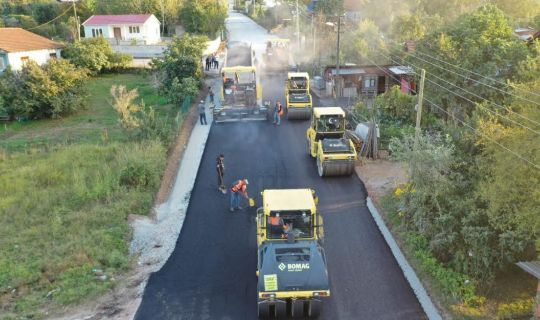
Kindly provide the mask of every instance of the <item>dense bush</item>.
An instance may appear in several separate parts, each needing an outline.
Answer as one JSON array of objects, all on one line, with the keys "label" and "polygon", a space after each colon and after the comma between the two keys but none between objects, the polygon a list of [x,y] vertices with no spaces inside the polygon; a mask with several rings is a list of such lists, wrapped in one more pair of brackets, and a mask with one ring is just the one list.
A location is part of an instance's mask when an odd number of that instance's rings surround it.
[{"label": "dense bush", "polygon": [[154,69],[157,73],[161,83],[160,90],[167,95],[171,101],[176,103],[181,104],[186,96],[195,94],[200,84],[200,80],[202,76],[201,64],[200,63],[204,49],[206,45],[207,38],[203,36],[195,36],[187,34],[179,38],[174,38],[172,42],[165,51],[163,59],[154,59],[152,62]]},{"label": "dense bush", "polygon": [[497,319],[504,319],[529,318],[532,312],[534,305],[534,299],[530,298],[531,299],[522,299],[514,301],[510,303],[504,304],[499,305],[497,309]]},{"label": "dense bush", "polygon": [[227,3],[222,0],[192,0],[186,2],[180,13],[181,20],[187,31],[191,33],[203,34],[213,38],[219,30],[224,28],[225,19],[227,16]]},{"label": "dense bush", "polygon": [[52,118],[68,115],[84,107],[87,93],[85,82],[88,72],[84,69],[79,69],[65,60],[52,60],[42,67],[31,61],[24,66],[20,72],[15,73],[8,70],[0,76],[0,96],[3,101],[3,109],[13,117],[26,117],[31,119]]},{"label": "dense bush", "polygon": [[62,56],[77,66],[90,70],[93,74],[97,74],[101,72],[115,70],[124,69],[130,67],[132,57],[128,55],[113,52],[111,47],[108,41],[101,37],[95,38],[87,39],[69,44],[62,50]]}]

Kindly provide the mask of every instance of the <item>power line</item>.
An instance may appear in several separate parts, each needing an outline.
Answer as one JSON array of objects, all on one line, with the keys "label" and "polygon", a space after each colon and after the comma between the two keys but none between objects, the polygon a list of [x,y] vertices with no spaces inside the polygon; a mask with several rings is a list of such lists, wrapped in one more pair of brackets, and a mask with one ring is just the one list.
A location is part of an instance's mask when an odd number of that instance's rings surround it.
[{"label": "power line", "polygon": [[[441,85],[429,79],[426,79],[431,83],[453,94],[462,98],[493,114],[511,122],[523,128],[540,135],[540,132],[535,130],[516,121],[512,119],[502,115],[482,106],[467,98],[459,94],[452,91],[448,88]],[[484,98],[461,87],[433,74],[430,75],[465,92],[472,95],[491,103],[502,108],[505,108],[501,106]],[[382,55],[388,58],[395,63],[401,64],[390,57]],[[418,69],[420,68],[412,63],[411,65]],[[529,121],[537,123],[533,120],[526,118]]]},{"label": "power line", "polygon": [[[418,59],[422,60],[435,66],[446,71],[456,74],[468,80],[470,80],[498,91],[508,95],[510,95],[523,100],[540,105],[540,103],[524,98],[513,93],[509,91],[506,91],[488,84],[469,77],[465,76],[464,75],[432,63],[421,58],[411,53],[406,54],[413,56]],[[415,52],[422,55],[430,58],[439,62],[470,73],[491,81],[497,83],[501,84],[506,87],[508,87],[508,84],[501,81],[481,74],[471,70],[466,69],[460,66],[455,65],[423,52],[416,50]],[[540,94],[528,91],[520,88],[515,88],[525,93],[539,97],[540,97]],[[393,41],[396,44],[400,44],[395,41]],[[387,39],[391,42],[393,40]]]},{"label": "power line", "polygon": [[67,13],[71,8],[68,8],[62,13],[58,16],[49,21],[35,27],[33,27],[25,30],[27,30],[28,31],[36,29],[53,22],[55,21]]},{"label": "power line", "polygon": [[[494,143],[505,150],[511,153],[515,156],[531,165],[537,169],[540,169],[540,165],[538,165],[529,160],[518,153],[506,147],[495,140],[490,138],[490,137],[483,133],[478,131],[467,123],[458,118],[453,118],[462,124],[466,126],[474,132],[475,134],[480,135]],[[441,111],[445,113],[449,116],[452,117],[450,113],[428,99],[426,98],[424,99]]]},{"label": "power line", "polygon": [[[540,169],[540,165],[538,165],[529,160],[518,153],[506,147],[483,133],[479,132],[474,128],[465,122],[460,119],[454,117],[447,111],[443,108],[438,105],[425,97],[423,98],[438,109],[459,122],[473,131],[476,135],[480,135],[490,141],[494,143],[503,149],[509,152],[518,158],[527,163],[531,165],[536,169]],[[363,56],[379,69],[392,78],[398,82],[400,80],[394,76],[389,72],[377,64],[366,56]],[[415,90],[411,90],[416,94],[417,93]]]},{"label": "power line", "polygon": [[[458,73],[452,70],[447,69],[443,67],[421,58],[411,53],[407,53],[408,55],[425,62],[438,68],[442,70],[447,71],[454,74],[459,76],[467,80],[471,80],[482,85],[486,86],[499,91],[505,94],[511,95],[520,99],[540,106],[540,103],[535,101],[524,98],[498,88],[471,78],[467,77],[460,73]],[[510,113],[515,114],[524,119],[534,123],[540,126],[540,123],[526,117],[509,109],[505,107],[492,102],[495,105],[501,108],[503,108]],[[482,99],[487,100],[483,96]]]}]

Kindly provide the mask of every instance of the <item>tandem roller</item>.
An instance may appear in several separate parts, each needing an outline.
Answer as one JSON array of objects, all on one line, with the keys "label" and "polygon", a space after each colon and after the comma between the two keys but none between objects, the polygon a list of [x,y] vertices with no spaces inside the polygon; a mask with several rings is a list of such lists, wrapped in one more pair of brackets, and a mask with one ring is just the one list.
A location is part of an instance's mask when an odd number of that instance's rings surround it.
[{"label": "tandem roller", "polygon": [[351,175],[354,171],[355,163],[357,159],[357,155],[356,150],[352,141],[345,137],[345,112],[340,107],[325,107],[323,108],[314,108],[312,114],[313,119],[310,127],[307,131],[308,147],[308,152],[312,157],[317,159],[317,168],[319,176],[323,177],[330,176],[342,176]]}]

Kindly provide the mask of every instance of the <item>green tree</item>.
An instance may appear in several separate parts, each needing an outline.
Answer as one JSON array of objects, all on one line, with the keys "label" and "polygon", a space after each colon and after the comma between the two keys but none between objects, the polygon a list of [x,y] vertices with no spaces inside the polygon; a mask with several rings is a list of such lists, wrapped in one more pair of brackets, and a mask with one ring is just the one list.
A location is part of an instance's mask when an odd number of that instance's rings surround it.
[{"label": "green tree", "polygon": [[[505,262],[514,262],[524,252],[526,248],[534,245],[534,241],[540,237],[540,218],[538,211],[540,204],[540,142],[537,134],[526,129],[514,125],[502,124],[492,119],[480,121],[479,129],[483,135],[478,142],[482,147],[482,155],[478,163],[482,178],[479,183],[478,193],[484,204],[484,209],[489,219],[490,224],[504,236],[504,245],[499,249],[505,253]],[[535,123],[523,119],[515,114],[509,114],[513,119],[522,123],[526,122],[532,129],[540,130],[540,110],[536,104],[523,100],[515,99],[509,107]],[[540,88],[540,80],[536,79],[530,83],[518,85],[516,93],[531,101],[540,102],[537,96],[531,93],[524,93],[523,88],[527,92],[538,92]],[[533,164],[517,159],[515,155],[500,147],[497,143],[507,147]],[[524,259],[536,259],[534,255]]]},{"label": "green tree", "polygon": [[94,74],[113,69],[116,70],[129,67],[132,60],[130,56],[117,53],[114,53],[108,41],[103,38],[100,37],[96,38],[87,39],[70,44],[67,45],[62,52],[63,57],[67,59],[72,63],[79,67],[85,68]]},{"label": "green tree", "polygon": [[186,3],[181,10],[180,15],[182,23],[188,32],[202,34],[212,37],[216,36],[216,32],[224,28],[224,23],[227,16],[227,5],[225,1],[221,0],[193,0]]},{"label": "green tree", "polygon": [[[509,21],[501,10],[492,5],[486,5],[471,13],[461,16],[451,25],[429,35],[418,42],[417,51],[424,52],[441,60],[498,80],[502,82],[516,78],[518,67],[528,54],[527,47],[514,34]],[[461,118],[468,116],[476,109],[476,105],[456,95],[458,94],[474,102],[482,102],[477,96],[495,101],[502,101],[501,93],[486,86],[478,85],[473,80],[480,82],[487,82],[483,77],[466,73],[467,77],[462,77],[463,71],[449,66],[442,65],[454,72],[448,72],[423,61],[419,58],[426,60],[424,56],[417,54],[408,57],[408,62],[417,67],[426,69],[428,78],[432,81],[438,83],[442,88],[427,81],[425,91],[431,100]],[[451,86],[437,78],[441,78],[462,88],[470,88],[474,84],[474,95]],[[505,88],[504,84],[489,81],[491,87]],[[442,64],[436,61],[430,61],[436,64]],[[447,87],[450,91],[442,89]]]},{"label": "green tree", "polygon": [[179,81],[178,78],[174,78],[172,82],[171,87],[168,94],[172,102],[179,106],[181,106],[184,101],[187,97],[192,97],[196,96],[199,91],[200,81],[190,77],[180,79]]},{"label": "green tree", "polygon": [[3,98],[7,103],[9,113],[15,116],[24,116],[33,119],[50,118],[54,118],[68,115],[84,107],[87,94],[85,83],[87,76],[86,69],[79,69],[65,60],[52,60],[42,67],[31,61],[24,66],[20,72],[16,73],[8,72],[2,75],[0,82],[4,83],[11,92],[0,91]]},{"label": "green tree", "polygon": [[201,61],[204,48],[205,50],[207,38],[203,36],[196,36],[187,34],[179,38],[174,38],[165,51],[163,59],[154,59],[153,64],[154,68],[158,73],[162,86],[162,90],[167,93],[170,92],[172,85],[174,79],[192,78],[198,81],[202,78]]},{"label": "green tree", "polygon": [[345,33],[343,36],[342,47],[342,61],[370,65],[374,62],[384,64],[389,63],[379,54],[379,50],[385,47],[381,32],[374,22],[366,19],[360,22],[354,32]]}]

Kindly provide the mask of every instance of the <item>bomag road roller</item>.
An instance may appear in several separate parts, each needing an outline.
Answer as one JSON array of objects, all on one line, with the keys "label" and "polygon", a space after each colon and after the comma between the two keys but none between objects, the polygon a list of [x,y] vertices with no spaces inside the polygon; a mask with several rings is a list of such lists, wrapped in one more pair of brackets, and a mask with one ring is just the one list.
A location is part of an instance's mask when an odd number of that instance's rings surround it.
[{"label": "bomag road roller", "polygon": [[317,199],[314,190],[310,189],[280,189],[262,191],[263,206],[257,210],[257,240],[258,250],[257,268],[258,314],[259,318],[275,318],[282,319],[289,316],[295,318],[318,317],[321,311],[322,301],[330,296],[329,280],[324,252],[321,244],[323,237],[323,221],[316,208]]},{"label": "bomag road roller", "polygon": [[243,43],[232,43],[229,47],[226,61],[221,74],[222,78],[221,99],[221,104],[216,106],[213,111],[214,122],[236,121],[243,120],[266,120],[268,117],[268,107],[262,104],[262,89],[256,69],[254,65],[254,54],[251,45]]},{"label": "bomag road roller", "polygon": [[345,137],[345,113],[341,107],[319,107],[313,109],[311,120],[311,125],[307,131],[308,149],[310,156],[316,159],[317,163],[318,173],[321,177],[325,176],[350,175],[353,173],[357,154],[352,141]]},{"label": "bomag road roller", "polygon": [[300,119],[305,120],[310,119],[312,111],[312,98],[310,93],[309,80],[309,74],[305,72],[289,72],[286,82],[286,91],[285,93],[286,97],[287,119]]}]

